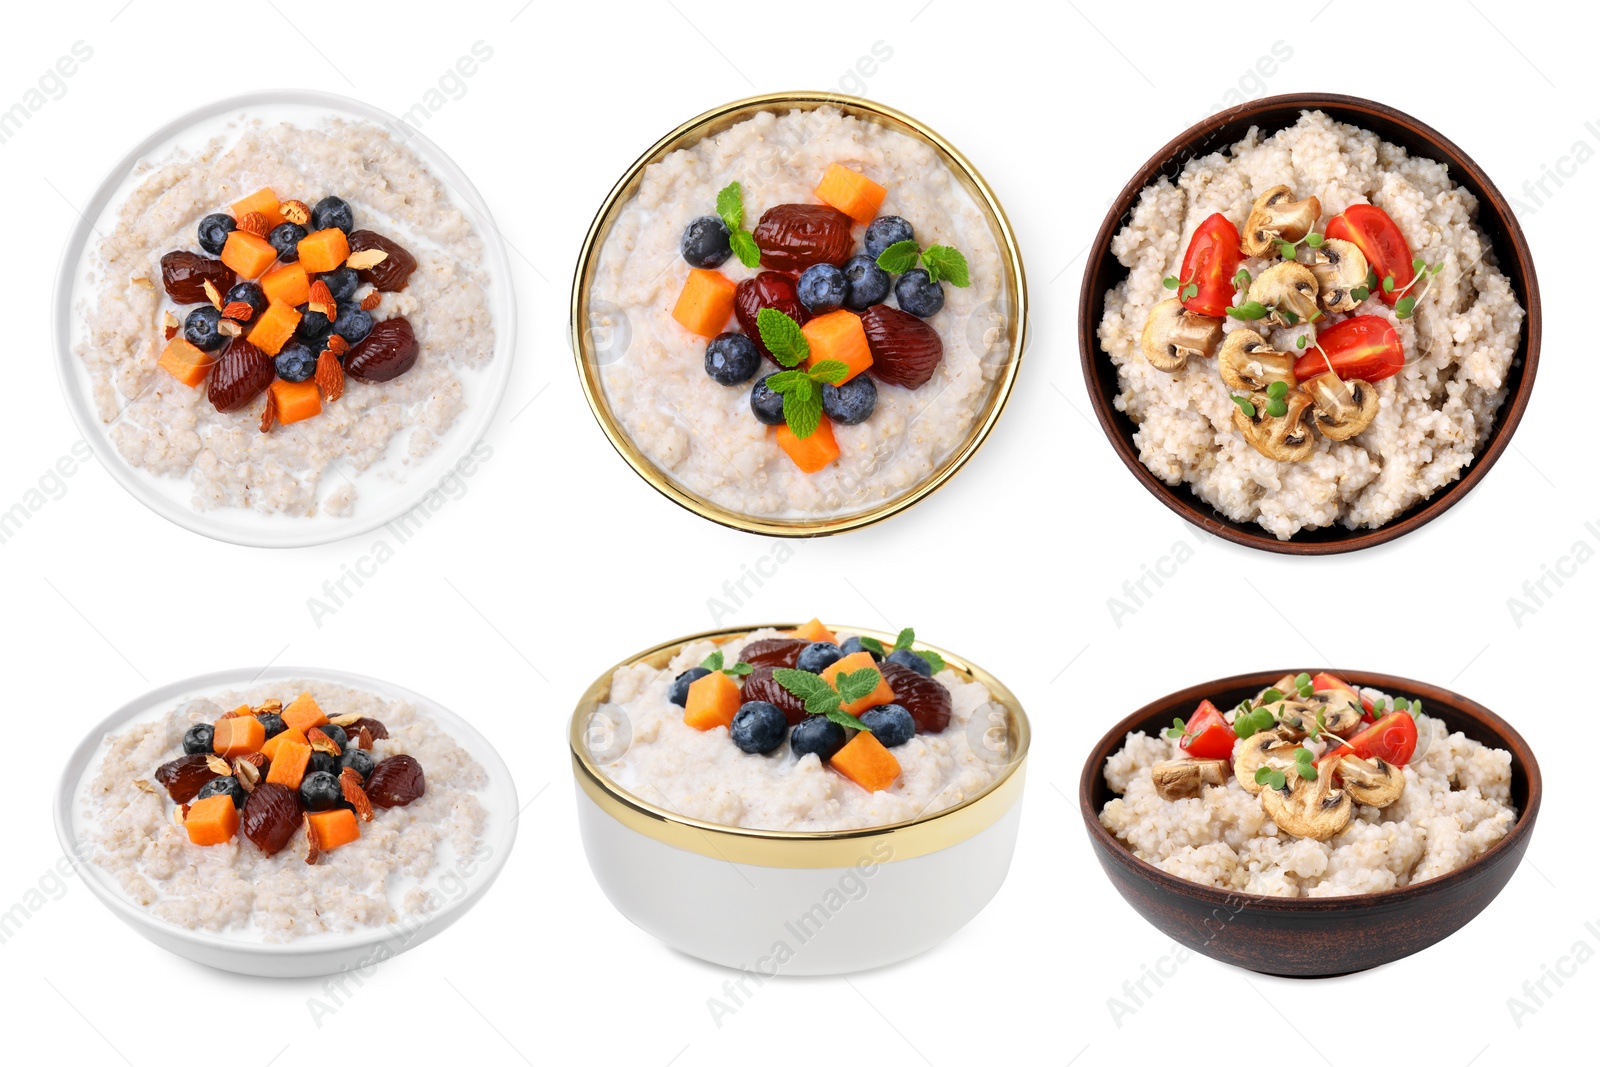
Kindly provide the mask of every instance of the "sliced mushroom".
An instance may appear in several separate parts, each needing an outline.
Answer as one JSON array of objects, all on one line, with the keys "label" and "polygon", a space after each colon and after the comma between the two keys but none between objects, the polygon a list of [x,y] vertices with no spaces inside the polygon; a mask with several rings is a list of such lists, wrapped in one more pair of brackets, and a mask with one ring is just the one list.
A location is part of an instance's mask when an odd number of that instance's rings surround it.
[{"label": "sliced mushroom", "polygon": [[1269,765],[1283,769],[1292,768],[1294,744],[1283,738],[1277,731],[1265,731],[1252,735],[1236,747],[1232,764],[1234,775],[1245,790],[1253,795],[1259,795],[1266,787],[1257,782],[1255,776],[1260,767]]},{"label": "sliced mushroom", "polygon": [[1200,797],[1204,785],[1220,786],[1225,784],[1229,766],[1228,761],[1219,759],[1177,759],[1157,763],[1152,769],[1152,775],[1158,796],[1165,800],[1173,800]]},{"label": "sliced mushroom", "polygon": [[1285,261],[1268,268],[1253,280],[1248,291],[1248,299],[1269,308],[1268,324],[1289,325],[1309,321],[1319,314],[1317,301],[1319,289],[1316,277],[1306,265],[1292,261]]},{"label": "sliced mushroom", "polygon": [[1247,328],[1238,328],[1226,335],[1218,356],[1219,371],[1225,383],[1234,389],[1252,392],[1264,391],[1273,381],[1283,381],[1292,389],[1298,383],[1294,372],[1295,358],[1287,353],[1276,351],[1257,331]]},{"label": "sliced mushroom", "polygon": [[1179,299],[1163,300],[1152,308],[1142,331],[1141,348],[1148,362],[1157,369],[1169,373],[1180,371],[1191,357],[1208,357],[1215,351],[1223,332],[1221,320],[1187,311]]},{"label": "sliced mushroom", "polygon": [[1329,371],[1313,377],[1302,383],[1301,388],[1311,400],[1315,412],[1313,423],[1322,434],[1332,440],[1343,441],[1355,436],[1369,427],[1379,411],[1379,400],[1375,388],[1366,382],[1356,379],[1346,382],[1333,372]]},{"label": "sliced mushroom", "polygon": [[1312,410],[1310,397],[1299,390],[1291,390],[1284,399],[1285,413],[1280,416],[1271,416],[1266,409],[1271,400],[1263,393],[1252,394],[1250,399],[1256,414],[1251,416],[1236,408],[1233,414],[1234,424],[1256,450],[1271,459],[1286,462],[1300,462],[1310,457],[1316,448],[1310,425]]},{"label": "sliced mushroom", "polygon": [[1286,185],[1278,185],[1271,188],[1257,198],[1247,219],[1241,242],[1241,249],[1247,256],[1264,256],[1271,252],[1278,240],[1298,241],[1309,233],[1321,215],[1321,203],[1315,195],[1296,201],[1292,189]]},{"label": "sliced mushroom", "polygon": [[1265,789],[1261,795],[1262,805],[1267,815],[1283,830],[1295,836],[1317,840],[1327,840],[1341,831],[1349,823],[1354,807],[1350,793],[1334,786],[1335,761],[1329,760],[1320,765],[1316,779],[1307,779],[1294,772],[1283,789]]},{"label": "sliced mushroom", "polygon": [[1288,741],[1297,742],[1309,735],[1315,724],[1315,711],[1310,705],[1297,699],[1284,699],[1267,706],[1272,708],[1279,721],[1279,735]]},{"label": "sliced mushroom", "polygon": [[[1359,702],[1347,692],[1335,688],[1316,692],[1300,701],[1306,708],[1313,723],[1318,723],[1320,730],[1347,737],[1361,727],[1363,710]],[[1321,720],[1316,719],[1320,712]]]},{"label": "sliced mushroom", "polygon": [[1356,756],[1347,756],[1337,761],[1337,770],[1344,788],[1355,802],[1382,808],[1396,802],[1404,792],[1405,779],[1402,771],[1379,758],[1364,759]]},{"label": "sliced mushroom", "polygon": [[1347,311],[1356,307],[1358,302],[1352,295],[1352,290],[1365,282],[1369,269],[1367,258],[1354,243],[1330,237],[1315,250],[1315,260],[1310,267],[1319,284],[1319,302],[1325,311]]}]

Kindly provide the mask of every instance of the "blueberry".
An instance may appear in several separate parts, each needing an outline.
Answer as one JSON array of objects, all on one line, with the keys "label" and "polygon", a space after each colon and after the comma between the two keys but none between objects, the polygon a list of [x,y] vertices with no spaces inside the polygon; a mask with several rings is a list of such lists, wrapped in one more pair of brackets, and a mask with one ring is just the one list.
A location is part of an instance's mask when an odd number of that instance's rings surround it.
[{"label": "blueberry", "polygon": [[849,292],[844,301],[844,306],[852,310],[861,311],[886,299],[890,289],[890,275],[880,268],[872,257],[865,255],[857,255],[848,260],[843,269],[849,285]]},{"label": "blueberry", "polygon": [[332,333],[332,324],[324,314],[309,309],[309,305],[303,304],[298,308],[301,318],[296,328],[295,336],[315,351],[320,352],[325,346],[326,339]]},{"label": "blueberry", "polygon": [[814,642],[802,648],[795,663],[799,670],[820,674],[823,670],[843,657],[843,653],[837,644],[830,642]]},{"label": "blueberry", "polygon": [[710,670],[703,667],[693,667],[678,675],[674,680],[669,689],[668,698],[670,702],[684,708],[687,701],[689,687],[695,681],[710,674]]},{"label": "blueberry", "polygon": [[373,319],[369,312],[361,309],[358,305],[347,302],[339,306],[337,318],[333,324],[333,332],[336,333],[352,346],[364,339],[370,332],[373,326]]},{"label": "blueberry", "polygon": [[298,244],[307,234],[307,230],[302,226],[288,221],[272,229],[267,237],[268,243],[277,251],[279,260],[283,262],[296,262],[299,256]]},{"label": "blueberry", "polygon": [[263,725],[265,732],[265,737],[269,739],[287,730],[287,725],[281,716],[275,713],[262,713],[255,716]]},{"label": "blueberry", "polygon": [[693,267],[704,269],[715,269],[728,260],[731,254],[730,236],[727,228],[718,216],[702,216],[691,221],[685,229],[680,242],[680,248],[683,258]]},{"label": "blueberry", "polygon": [[327,285],[334,300],[341,303],[352,299],[359,284],[359,278],[356,271],[347,267],[341,267],[335,270],[321,274],[318,278]]},{"label": "blueberry", "polygon": [[875,663],[880,661],[884,658],[880,653],[864,648],[859,637],[852,637],[845,640],[841,646],[841,652],[846,656],[857,652],[868,651]]},{"label": "blueberry", "polygon": [[340,759],[327,753],[313,752],[308,763],[308,773],[324,773],[330,775],[336,779],[341,769]]},{"label": "blueberry", "polygon": [[902,275],[895,284],[895,296],[900,309],[919,317],[927,318],[938,312],[944,306],[944,292],[941,284],[932,281],[925,270],[917,268]]},{"label": "blueberry", "polygon": [[321,199],[312,209],[311,220],[313,228],[317,230],[336,228],[348,234],[354,227],[353,211],[347,202],[337,196],[329,196]]},{"label": "blueberry", "polygon": [[877,393],[874,381],[867,374],[859,374],[841,386],[824,383],[821,388],[823,412],[834,422],[847,425],[854,425],[863,422],[871,416],[875,408]]},{"label": "blueberry", "polygon": [[769,374],[761,378],[753,388],[750,397],[750,406],[756,419],[766,425],[775,426],[784,424],[782,395],[774,391],[767,385],[772,375]]},{"label": "blueberry", "polygon": [[891,703],[873,708],[862,715],[861,720],[885,747],[896,747],[909,741],[915,732],[915,723],[909,712],[903,706]]},{"label": "blueberry", "polygon": [[743,333],[727,332],[716,337],[707,345],[704,362],[706,372],[713,380],[725,386],[735,386],[747,381],[760,369],[761,355],[754,342]]},{"label": "blueberry", "polygon": [[353,768],[361,777],[363,782],[370,777],[375,767],[375,762],[368,752],[361,749],[352,747],[345,751],[340,762],[341,768]]},{"label": "blueberry", "polygon": [[301,800],[307,810],[314,812],[325,811],[340,806],[343,802],[343,792],[335,774],[322,771],[316,771],[305,776],[300,785],[299,789]]},{"label": "blueberry", "polygon": [[221,255],[229,234],[235,230],[236,222],[232,216],[224,213],[216,213],[205,216],[200,222],[198,229],[198,243],[203,250],[213,255]]},{"label": "blueberry", "polygon": [[341,727],[332,723],[327,723],[317,728],[324,732],[342,751],[347,747],[348,739],[346,731]]},{"label": "blueberry", "polygon": [[790,734],[790,747],[797,757],[814,753],[823,761],[830,759],[846,742],[844,727],[820,715],[810,717],[795,727]]},{"label": "blueberry", "polygon": [[895,243],[915,240],[913,228],[907,220],[898,216],[882,216],[875,219],[868,225],[864,236],[866,253],[875,260],[889,247]]},{"label": "blueberry", "polygon": [[843,305],[851,287],[843,270],[831,264],[822,263],[810,266],[801,273],[797,285],[797,295],[801,304],[814,314],[819,315],[835,310]]},{"label": "blueberry", "polygon": [[275,365],[277,376],[288,382],[300,382],[310,379],[315,373],[317,357],[308,346],[297,341],[291,341],[286,343],[275,358]]},{"label": "blueberry", "polygon": [[202,786],[193,798],[197,801],[215,795],[228,795],[233,801],[235,808],[242,807],[247,798],[247,794],[235,776],[230,775],[213,778]]},{"label": "blueberry", "polygon": [[184,337],[191,344],[205,351],[214,351],[222,346],[228,339],[218,328],[222,317],[221,312],[211,306],[207,305],[195,308],[187,317],[184,326]]},{"label": "blueberry", "polygon": [[742,705],[733,720],[730,730],[731,739],[744,752],[754,754],[764,754],[772,751],[782,744],[788,730],[788,723],[784,712],[774,705],[763,701],[751,701]]},{"label": "blueberry", "polygon": [[225,304],[230,304],[236,302],[243,302],[250,306],[252,318],[264,312],[268,305],[268,300],[261,286],[253,281],[243,281],[235,284],[228,291],[225,298]]},{"label": "blueberry", "polygon": [[913,670],[925,677],[931,677],[933,673],[931,666],[924,657],[908,649],[902,649],[889,653],[887,661]]},{"label": "blueberry", "polygon": [[213,750],[214,728],[209,724],[195,724],[188,728],[183,737],[183,751],[187,754],[210,754]]}]

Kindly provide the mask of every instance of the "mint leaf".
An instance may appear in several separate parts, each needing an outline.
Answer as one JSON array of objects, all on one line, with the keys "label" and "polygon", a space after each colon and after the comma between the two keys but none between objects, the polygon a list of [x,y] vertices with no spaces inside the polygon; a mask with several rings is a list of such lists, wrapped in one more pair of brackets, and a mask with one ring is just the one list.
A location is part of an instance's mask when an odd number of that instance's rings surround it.
[{"label": "mint leaf", "polygon": [[892,244],[879,255],[877,262],[882,269],[893,274],[903,274],[916,266],[920,254],[916,243],[910,239]]},{"label": "mint leaf", "polygon": [[811,382],[809,376],[805,371],[797,370],[785,370],[772,374],[768,379],[768,386],[772,391],[782,394],[794,389],[806,390]]},{"label": "mint leaf", "polygon": [[736,663],[731,667],[723,669],[725,673],[731,676],[740,677],[750,675],[753,671],[752,665],[746,662],[741,661]]},{"label": "mint leaf", "polygon": [[763,343],[782,366],[792,368],[804,360],[809,354],[809,345],[798,323],[785,313],[774,308],[761,308],[757,316],[757,326]]},{"label": "mint leaf", "polygon": [[742,195],[741,183],[734,181],[718,192],[716,200],[716,211],[731,233],[740,230],[743,224]]},{"label": "mint leaf", "polygon": [[915,633],[913,628],[907,627],[900,631],[897,636],[894,648],[895,651],[910,649],[915,639]]},{"label": "mint leaf", "polygon": [[930,650],[919,650],[917,654],[927,661],[933,673],[936,674],[945,669],[946,664],[941,655]]},{"label": "mint leaf", "polygon": [[876,689],[881,679],[880,673],[875,668],[865,668],[852,672],[841,672],[834,679],[841,702],[847,704],[866,696]]},{"label": "mint leaf", "polygon": [[850,371],[847,364],[839,360],[822,360],[809,368],[809,376],[813,381],[836,385],[843,381]]},{"label": "mint leaf", "polygon": [[820,393],[815,385],[806,379],[810,391],[803,394],[799,388],[783,393],[783,412],[786,423],[796,438],[803,440],[815,433],[820,423],[822,408]]},{"label": "mint leaf", "polygon": [[882,656],[886,653],[883,645],[878,639],[870,637],[858,637],[857,640],[861,647],[866,650]]},{"label": "mint leaf", "polygon": [[724,653],[720,650],[716,650],[711,653],[701,662],[700,666],[704,669],[711,671],[718,671],[723,669],[724,659]]},{"label": "mint leaf", "polygon": [[968,265],[963,254],[953,247],[941,245],[932,245],[923,252],[922,258],[925,268],[934,282],[947,281],[952,285],[959,288],[967,287],[971,284]]},{"label": "mint leaf", "polygon": [[839,695],[820,676],[810,672],[787,668],[780,668],[773,671],[773,679],[787,691],[802,700],[808,714],[825,714],[839,707]]},{"label": "mint leaf", "polygon": [[744,266],[754,269],[760,266],[760,250],[750,233],[741,229],[730,229],[730,246],[735,255]]},{"label": "mint leaf", "polygon": [[864,732],[870,733],[872,731],[860,719],[836,706],[828,711],[822,713],[830,720],[842,726]]}]

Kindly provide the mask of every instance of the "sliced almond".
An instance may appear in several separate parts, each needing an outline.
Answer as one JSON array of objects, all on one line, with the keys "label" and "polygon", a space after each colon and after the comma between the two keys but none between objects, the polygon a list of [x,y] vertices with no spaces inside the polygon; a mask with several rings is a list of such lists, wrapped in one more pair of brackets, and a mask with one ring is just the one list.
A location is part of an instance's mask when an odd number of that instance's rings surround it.
[{"label": "sliced almond", "polygon": [[331,334],[326,341],[326,351],[333,354],[336,357],[343,354],[349,350],[349,344],[343,337],[337,334]]},{"label": "sliced almond", "polygon": [[175,316],[171,310],[167,310],[164,314],[163,323],[165,328],[176,330],[181,324],[179,319]]},{"label": "sliced almond", "polygon": [[224,306],[220,293],[212,282],[208,279],[202,281],[203,290],[211,304],[220,312]]},{"label": "sliced almond", "polygon": [[362,299],[359,306],[362,310],[371,311],[377,308],[381,302],[382,298],[381,291],[374,289],[366,294]]},{"label": "sliced almond", "polygon": [[228,763],[220,757],[216,755],[209,754],[205,757],[208,768],[220,776],[224,776],[232,774],[232,769]]},{"label": "sliced almond", "polygon": [[356,270],[370,269],[388,258],[388,253],[382,249],[372,248],[352,253],[346,261],[346,266]]},{"label": "sliced almond", "polygon": [[320,855],[320,850],[317,832],[310,817],[310,813],[305,813],[302,818],[307,840],[308,849],[305,863],[310,864],[316,864]]},{"label": "sliced almond", "polygon": [[339,747],[321,728],[313,728],[307,733],[307,738],[314,752],[319,752],[336,757],[342,754]]},{"label": "sliced almond", "polygon": [[185,804],[177,807],[172,810],[172,820],[177,827],[185,827],[189,805]]},{"label": "sliced almond", "polygon": [[250,211],[237,221],[237,228],[261,238],[266,238],[271,228],[269,221],[263,213],[256,211]]},{"label": "sliced almond", "polygon": [[352,725],[359,721],[363,716],[355,713],[351,713],[333,717],[329,720],[331,724],[340,726],[342,728]]},{"label": "sliced almond", "polygon": [[218,323],[218,332],[226,336],[233,337],[238,337],[242,335],[243,331],[242,327],[239,322],[225,318]]},{"label": "sliced almond", "polygon": [[371,751],[373,745],[373,736],[369,728],[364,725],[359,728],[358,737],[358,749]]},{"label": "sliced almond", "polygon": [[265,701],[254,709],[256,715],[267,714],[276,714],[281,712],[283,705],[280,699],[273,698]]},{"label": "sliced almond", "polygon": [[279,212],[288,222],[303,226],[310,222],[311,214],[310,209],[303,201],[292,199],[280,203]]},{"label": "sliced almond", "polygon": [[159,791],[150,781],[142,779],[135,779],[133,784],[141,791],[152,794],[159,794]]},{"label": "sliced almond", "polygon": [[375,812],[364,790],[360,774],[354,768],[346,767],[340,773],[339,780],[344,799],[351,804],[362,821],[372,821]]},{"label": "sliced almond", "polygon": [[248,793],[252,793],[261,780],[260,770],[252,763],[242,758],[235,761],[233,773],[243,789]]},{"label": "sliced almond", "polygon": [[136,277],[131,280],[132,284],[138,287],[152,291],[155,287],[154,283],[148,278],[144,277]]}]

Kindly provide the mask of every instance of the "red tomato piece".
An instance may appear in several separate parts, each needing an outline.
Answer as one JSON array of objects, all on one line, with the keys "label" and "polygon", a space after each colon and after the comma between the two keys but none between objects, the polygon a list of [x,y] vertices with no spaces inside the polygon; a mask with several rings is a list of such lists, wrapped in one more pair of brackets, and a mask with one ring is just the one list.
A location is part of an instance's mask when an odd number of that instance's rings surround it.
[{"label": "red tomato piece", "polygon": [[1404,767],[1415,753],[1418,742],[1418,734],[1415,721],[1408,711],[1396,711],[1386,715],[1374,724],[1349,739],[1350,749],[1357,755],[1363,758],[1377,757],[1396,767]]},{"label": "red tomato piece", "polygon": [[1179,277],[1180,299],[1191,283],[1196,287],[1197,293],[1182,300],[1183,306],[1192,312],[1221,318],[1231,306],[1235,288],[1233,279],[1244,259],[1240,249],[1240,236],[1235,226],[1222,214],[1216,213],[1204,220],[1193,235],[1185,255]]},{"label": "red tomato piece", "polygon": [[[1371,204],[1354,204],[1329,221],[1325,231],[1325,237],[1347,240],[1355,244],[1362,252],[1380,283],[1372,291],[1391,307],[1400,299],[1401,291],[1414,279],[1413,255],[1407,241],[1394,221],[1383,209]],[[1384,291],[1381,279],[1391,275],[1394,281],[1392,291]]]},{"label": "red tomato piece", "polygon": [[1297,378],[1303,381],[1332,369],[1341,379],[1375,382],[1397,374],[1405,363],[1404,347],[1394,326],[1384,317],[1373,315],[1360,315],[1343,320],[1320,332],[1316,339],[1319,348],[1308,349],[1296,362],[1294,371]]},{"label": "red tomato piece", "polygon": [[1189,757],[1205,759],[1226,759],[1232,756],[1236,735],[1232,727],[1214,705],[1208,700],[1202,700],[1186,724],[1180,746]]}]

